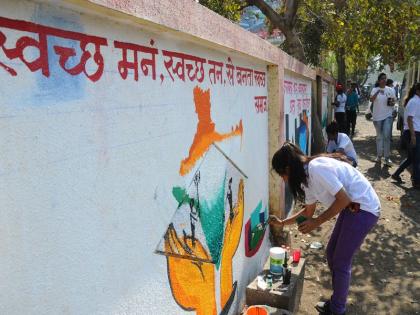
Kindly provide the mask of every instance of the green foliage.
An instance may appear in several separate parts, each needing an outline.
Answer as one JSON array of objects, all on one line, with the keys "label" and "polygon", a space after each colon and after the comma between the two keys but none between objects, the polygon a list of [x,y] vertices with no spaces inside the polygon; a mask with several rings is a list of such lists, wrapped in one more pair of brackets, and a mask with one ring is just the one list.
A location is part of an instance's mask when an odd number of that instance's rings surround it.
[{"label": "green foliage", "polygon": [[405,63],[412,55],[418,55],[420,46],[418,44],[420,36],[420,4],[418,0],[381,0],[348,0],[345,7],[341,11],[336,10],[323,15],[327,28],[323,35],[322,39],[326,49],[335,51],[337,47],[345,47],[348,64],[355,68],[367,68],[372,58],[378,56],[380,64]]},{"label": "green foliage", "polygon": [[[297,13],[297,22],[294,27],[303,45],[307,62],[316,66],[323,66],[334,72],[337,69],[332,68],[330,52],[337,52],[339,48],[344,48],[346,64],[350,77],[362,77],[368,68],[372,67],[374,59],[374,64],[404,65],[413,56],[420,56],[420,0],[326,0],[322,1],[316,0],[301,1]],[[238,21],[243,8],[250,1],[240,0],[200,0],[200,3],[233,21]],[[278,15],[282,16],[285,12],[285,6],[280,6],[277,10]],[[268,20],[269,30],[274,29]],[[287,49],[283,44],[282,48]]]},{"label": "green foliage", "polygon": [[199,3],[222,16],[232,21],[239,21],[242,11],[243,2],[239,0],[200,0]]}]

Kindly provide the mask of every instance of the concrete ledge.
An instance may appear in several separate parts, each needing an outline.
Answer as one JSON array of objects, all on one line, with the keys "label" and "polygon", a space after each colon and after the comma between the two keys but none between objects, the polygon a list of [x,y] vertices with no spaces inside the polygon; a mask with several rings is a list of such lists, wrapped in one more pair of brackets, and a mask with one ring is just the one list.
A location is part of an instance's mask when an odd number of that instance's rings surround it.
[{"label": "concrete ledge", "polygon": [[[305,271],[305,259],[301,259],[298,265],[292,265],[292,276],[290,285],[285,289],[281,283],[282,282],[275,282],[272,289],[263,291],[257,288],[257,279],[247,286],[246,293],[246,305],[266,305],[287,310],[293,313],[298,311],[303,288],[304,275]],[[269,273],[269,260],[268,260],[263,270],[259,275],[264,276]]]},{"label": "concrete ledge", "polygon": [[243,29],[239,26],[192,0],[179,0],[175,1],[167,0],[156,0],[152,1],[146,0],[66,0],[65,2],[74,4],[85,7],[92,10],[101,11],[109,15],[121,15],[134,22],[142,24],[146,23],[158,28],[166,28],[166,31],[171,31],[176,32],[177,36],[186,35],[198,42],[207,43],[231,50],[262,60],[271,64],[281,64],[283,55],[280,49],[254,34]]}]

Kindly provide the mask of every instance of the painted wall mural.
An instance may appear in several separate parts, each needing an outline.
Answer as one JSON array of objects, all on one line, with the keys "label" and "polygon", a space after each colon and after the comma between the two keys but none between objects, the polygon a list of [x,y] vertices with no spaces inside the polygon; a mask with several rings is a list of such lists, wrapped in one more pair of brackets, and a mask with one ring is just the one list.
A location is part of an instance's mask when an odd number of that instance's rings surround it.
[{"label": "painted wall mural", "polygon": [[286,73],[284,81],[284,93],[285,115],[285,129],[286,140],[290,141],[298,145],[305,154],[310,154],[311,122],[311,81],[303,79],[287,74]]},{"label": "painted wall mural", "polygon": [[[168,276],[174,298],[181,307],[186,310],[195,310],[197,314],[228,314],[235,297],[237,285],[233,280],[232,260],[237,250],[241,236],[244,212],[244,191],[245,179],[240,170],[214,144],[236,136],[242,136],[243,131],[242,120],[230,132],[222,134],[216,131],[216,126],[211,117],[210,90],[204,91],[198,87],[194,87],[194,103],[198,121],[195,136],[189,151],[189,157],[181,161],[180,175],[186,175],[199,163],[195,169],[192,181],[187,188],[177,186],[173,188],[172,193],[178,204],[177,208],[169,226],[157,248],[156,252],[167,256]],[[217,313],[217,305],[216,301],[220,301],[221,310]],[[220,284],[214,282],[220,278]],[[220,290],[220,297],[215,296]]]},{"label": "painted wall mural", "polygon": [[252,211],[250,219],[247,222],[245,226],[245,253],[247,257],[251,257],[255,255],[259,249],[261,245],[264,238],[268,223],[268,208],[264,207],[261,200],[253,211]]},{"label": "painted wall mural", "polygon": [[[134,24],[127,24],[98,12],[95,16],[74,4],[18,0],[14,1],[0,0],[0,117],[2,121],[0,164],[2,177],[0,202],[4,221],[11,233],[2,234],[2,243],[11,245],[0,256],[0,277],[6,280],[7,294],[0,294],[0,305],[7,314],[118,314],[166,314],[235,315],[244,303],[246,285],[265,261],[269,244],[267,235],[268,201],[268,121],[267,68],[264,62],[216,47],[203,46],[193,38],[189,41],[150,25],[144,28]],[[61,254],[51,257],[58,247]],[[26,248],[20,252],[16,257],[16,248]]]},{"label": "painted wall mural", "polygon": [[[228,314],[235,297],[237,285],[233,278],[232,260],[236,252],[241,235],[244,210],[244,181],[241,177],[234,183],[233,177],[228,177],[220,184],[224,187],[220,190],[227,193],[221,195],[226,198],[227,206],[224,200],[218,196],[216,201],[209,209],[215,212],[221,213],[223,217],[221,221],[215,221],[215,218],[208,213],[204,213],[209,203],[205,200],[200,200],[199,193],[193,198],[185,196],[190,213],[189,224],[188,228],[183,228],[184,224],[180,222],[178,229],[171,223],[164,237],[164,250],[163,254],[167,256],[168,276],[174,298],[181,307],[186,310],[195,310],[197,314],[217,314],[216,293],[216,287],[220,287],[220,304],[222,308],[219,314]],[[200,170],[194,178],[194,186],[198,189],[201,178]],[[206,223],[206,219],[215,222],[223,222],[214,227]],[[197,207],[197,211],[204,211],[199,215],[193,214],[192,207]],[[220,284],[216,283],[216,272],[220,274]],[[195,233],[196,227],[202,231]],[[234,197],[232,189],[237,192]],[[233,189],[233,184],[238,185]],[[177,216],[175,220],[181,220]],[[202,238],[198,235],[203,233]],[[182,206],[177,210],[182,210]],[[225,209],[230,210],[225,213]],[[191,206],[194,202],[195,206]]]},{"label": "painted wall mural", "polygon": [[194,102],[198,120],[197,127],[193,142],[190,148],[188,157],[182,160],[180,168],[180,175],[184,175],[188,173],[197,162],[209,148],[212,143],[219,142],[234,136],[242,136],[243,131],[242,120],[240,120],[237,126],[233,127],[231,131],[226,133],[220,133],[215,130],[215,124],[212,120],[211,115],[210,90],[204,91],[198,87],[194,87]]}]

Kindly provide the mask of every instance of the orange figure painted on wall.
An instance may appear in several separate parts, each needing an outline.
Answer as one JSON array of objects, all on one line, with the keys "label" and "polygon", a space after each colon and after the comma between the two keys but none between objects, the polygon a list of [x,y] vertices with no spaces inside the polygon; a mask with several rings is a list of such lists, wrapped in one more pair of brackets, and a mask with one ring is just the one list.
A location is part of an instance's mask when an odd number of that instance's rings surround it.
[{"label": "orange figure painted on wall", "polygon": [[211,115],[211,111],[210,90],[203,90],[197,86],[194,89],[194,99],[195,109],[198,119],[197,127],[193,142],[190,148],[188,157],[182,160],[179,172],[182,176],[186,175],[193,168],[195,164],[208,150],[213,142],[219,142],[235,136],[242,136],[243,130],[242,119],[229,133],[220,133],[216,131],[215,124],[212,120]]}]

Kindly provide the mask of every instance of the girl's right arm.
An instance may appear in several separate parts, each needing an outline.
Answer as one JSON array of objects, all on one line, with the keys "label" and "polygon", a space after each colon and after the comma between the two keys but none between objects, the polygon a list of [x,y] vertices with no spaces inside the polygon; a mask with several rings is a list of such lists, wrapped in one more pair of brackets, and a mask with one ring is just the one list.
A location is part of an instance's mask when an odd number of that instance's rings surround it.
[{"label": "girl's right arm", "polygon": [[269,223],[273,225],[278,226],[290,225],[296,223],[296,219],[300,216],[303,216],[307,218],[312,218],[314,214],[316,207],[316,203],[309,205],[305,205],[305,207],[301,210],[300,211],[284,220],[280,220],[277,216],[273,215],[270,215]]}]

